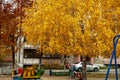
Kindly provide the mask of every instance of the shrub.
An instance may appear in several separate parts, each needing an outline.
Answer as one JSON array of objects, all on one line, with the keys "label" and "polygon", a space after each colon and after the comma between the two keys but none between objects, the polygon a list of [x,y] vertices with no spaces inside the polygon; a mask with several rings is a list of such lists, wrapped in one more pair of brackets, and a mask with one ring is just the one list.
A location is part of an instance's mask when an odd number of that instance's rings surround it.
[{"label": "shrub", "polygon": [[58,62],[54,61],[52,62],[44,62],[44,69],[63,69],[63,65],[60,65]]}]

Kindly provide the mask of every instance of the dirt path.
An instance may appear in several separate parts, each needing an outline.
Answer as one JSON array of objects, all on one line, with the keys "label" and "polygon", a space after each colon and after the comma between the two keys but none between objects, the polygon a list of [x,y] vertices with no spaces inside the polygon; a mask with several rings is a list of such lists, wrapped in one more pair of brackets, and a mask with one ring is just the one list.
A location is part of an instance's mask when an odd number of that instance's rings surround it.
[{"label": "dirt path", "polygon": [[[41,80],[79,80],[77,79],[72,78],[72,79],[68,76],[53,76],[43,75],[41,78]],[[0,74],[0,80],[12,80],[11,76],[10,75],[8,76],[1,76]],[[106,80],[103,78],[89,78],[86,80]],[[110,80],[117,80],[115,79],[107,79]]]}]

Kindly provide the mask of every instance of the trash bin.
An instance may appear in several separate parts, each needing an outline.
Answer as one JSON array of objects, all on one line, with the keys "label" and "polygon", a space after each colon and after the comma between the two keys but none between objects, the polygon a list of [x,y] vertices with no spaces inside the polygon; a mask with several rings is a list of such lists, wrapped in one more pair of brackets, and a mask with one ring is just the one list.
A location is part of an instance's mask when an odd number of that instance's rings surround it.
[{"label": "trash bin", "polygon": [[49,74],[50,72],[50,76],[52,76],[52,71],[51,68]]}]

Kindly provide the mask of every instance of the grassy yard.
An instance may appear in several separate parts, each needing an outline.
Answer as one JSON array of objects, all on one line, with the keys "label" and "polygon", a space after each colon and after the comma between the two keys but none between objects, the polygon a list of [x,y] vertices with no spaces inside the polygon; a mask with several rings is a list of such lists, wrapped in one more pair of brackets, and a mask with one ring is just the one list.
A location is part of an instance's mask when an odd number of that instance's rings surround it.
[{"label": "grassy yard", "polygon": [[[106,76],[106,74],[99,73],[95,74],[97,73],[88,73],[87,76],[89,78],[105,78]],[[112,74],[109,74],[109,78],[116,78],[116,75],[114,73],[110,73]],[[118,76],[120,79],[120,74]]]}]

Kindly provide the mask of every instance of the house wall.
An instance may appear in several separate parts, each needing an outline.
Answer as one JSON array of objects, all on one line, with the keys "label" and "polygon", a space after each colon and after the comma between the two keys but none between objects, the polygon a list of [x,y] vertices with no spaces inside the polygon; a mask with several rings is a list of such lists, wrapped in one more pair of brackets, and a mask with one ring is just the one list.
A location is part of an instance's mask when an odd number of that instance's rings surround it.
[{"label": "house wall", "polygon": [[39,64],[39,59],[28,58],[24,58],[24,64]]},{"label": "house wall", "polygon": [[[107,58],[103,59],[103,64],[109,64],[110,60],[110,58]],[[120,58],[117,58],[117,64],[120,64]],[[115,63],[113,58],[112,64],[116,64]]]},{"label": "house wall", "polygon": [[[76,63],[82,61],[82,57],[79,55],[76,56],[75,54],[74,59],[74,63]],[[92,63],[93,65],[94,61],[94,57],[86,57],[86,61]]]},{"label": "house wall", "polygon": [[81,60],[81,59],[80,55],[75,55],[74,58],[74,63],[80,62]]},{"label": "house wall", "polygon": [[0,55],[2,58],[2,62],[12,62],[12,53],[11,49],[7,48],[7,46],[6,45],[2,45],[1,43],[0,48]]}]

